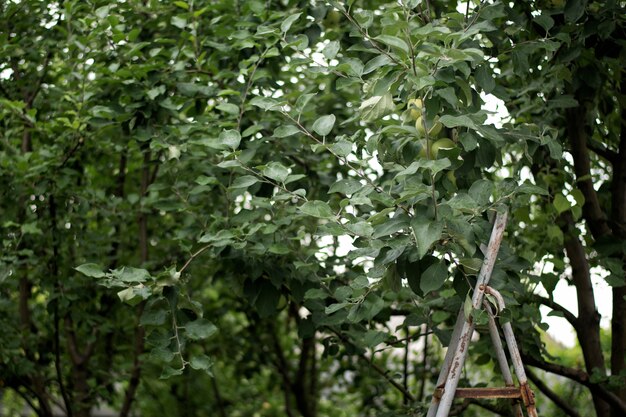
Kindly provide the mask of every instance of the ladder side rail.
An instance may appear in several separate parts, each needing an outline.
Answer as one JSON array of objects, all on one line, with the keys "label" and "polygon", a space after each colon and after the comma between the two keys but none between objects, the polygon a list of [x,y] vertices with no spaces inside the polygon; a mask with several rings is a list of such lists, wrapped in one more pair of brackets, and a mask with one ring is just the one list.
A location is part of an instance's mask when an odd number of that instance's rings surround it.
[{"label": "ladder side rail", "polygon": [[[483,303],[488,315],[488,326],[490,335],[495,351],[497,360],[503,376],[504,381],[506,386],[515,386],[513,378],[503,346],[498,328],[495,320],[493,311],[490,304],[486,301]],[[518,400],[513,400],[513,405],[515,417],[523,417],[523,412]]]},{"label": "ladder side rail", "polygon": [[[445,384],[443,394],[438,405],[434,400],[431,404],[431,408],[437,408],[435,417],[448,417],[465,359],[466,358],[470,340],[474,329],[474,324],[470,316],[469,318],[464,318],[461,333],[459,336],[458,343]],[[482,304],[484,296],[484,290],[490,279],[500,246],[502,241],[507,219],[507,211],[497,213],[496,217],[483,263],[478,278],[472,299],[472,305],[474,309],[479,309]]]},{"label": "ladder side rail", "polygon": [[[522,392],[522,397],[528,413],[529,417],[537,417],[537,413],[534,398],[534,394],[530,388],[514,333],[510,322],[507,322],[501,325],[502,328],[516,375],[520,384],[520,388]],[[496,290],[485,285],[485,292],[494,296],[498,304],[499,309],[503,310],[505,306],[504,300],[501,294]]]},{"label": "ladder side rail", "polygon": [[[451,336],[450,342],[446,352],[443,364],[437,380],[435,389],[443,387],[448,376],[454,353],[456,352],[464,320],[464,315],[463,308],[461,308],[457,316],[457,318],[453,332]],[[428,410],[427,417],[435,417],[440,399],[434,394],[431,400],[431,405]]]}]

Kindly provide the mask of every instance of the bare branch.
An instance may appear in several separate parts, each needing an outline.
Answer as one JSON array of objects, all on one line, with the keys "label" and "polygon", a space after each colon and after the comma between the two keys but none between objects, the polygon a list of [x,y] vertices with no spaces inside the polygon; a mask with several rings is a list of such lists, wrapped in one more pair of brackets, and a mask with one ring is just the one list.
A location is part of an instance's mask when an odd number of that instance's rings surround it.
[{"label": "bare branch", "polygon": [[608,148],[598,141],[590,140],[587,144],[588,148],[599,156],[605,159],[614,165],[618,161],[619,155],[614,151]]},{"label": "bare branch", "polygon": [[523,360],[526,365],[533,366],[548,372],[563,376],[571,380],[588,387],[594,395],[597,395],[626,415],[626,402],[622,401],[618,396],[601,385],[600,384],[591,382],[588,374],[581,370],[560,365],[537,359],[531,355],[522,354]]},{"label": "bare branch", "polygon": [[43,80],[47,74],[47,71],[50,59],[52,55],[52,51],[48,51],[44,59],[42,71],[40,75],[35,83],[33,90],[27,95],[25,100],[26,108],[30,108],[35,99],[40,91]]},{"label": "bare branch", "polygon": [[[409,401],[414,402],[415,400],[414,396],[401,384],[390,376],[387,371],[382,368],[373,362],[372,358],[369,357],[363,353],[358,353],[359,358],[366,362],[372,369],[380,375],[386,380],[395,388],[405,396]],[[354,346],[354,345],[346,336],[330,327],[326,327],[329,331],[336,335],[344,344]]]},{"label": "bare branch", "polygon": [[545,395],[550,399],[560,408],[567,414],[572,417],[581,417],[581,415],[568,404],[565,400],[560,397],[553,391],[533,372],[527,367],[525,367],[525,371],[527,376],[541,392]]},{"label": "bare branch", "polygon": [[576,330],[578,330],[578,318],[566,308],[556,302],[552,299],[536,294],[533,294],[531,298],[555,311],[562,312],[563,316],[572,326]]}]

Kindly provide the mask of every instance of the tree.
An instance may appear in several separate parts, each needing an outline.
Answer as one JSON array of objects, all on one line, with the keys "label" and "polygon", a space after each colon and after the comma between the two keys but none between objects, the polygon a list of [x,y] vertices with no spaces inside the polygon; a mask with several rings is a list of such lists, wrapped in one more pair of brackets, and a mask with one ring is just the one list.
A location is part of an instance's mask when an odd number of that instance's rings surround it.
[{"label": "tree", "polygon": [[[106,403],[127,417],[135,405],[142,413],[316,416],[344,412],[348,415],[418,415],[427,403],[457,312],[472,291],[495,211],[509,210],[512,215],[491,283],[505,295],[508,307],[499,317],[513,323],[528,366],[563,376],[588,388],[598,417],[618,416],[626,412],[624,300],[626,201],[623,70],[624,54],[624,5],[619,2],[467,2],[425,1],[274,2],[130,1],[124,3],[22,0],[1,5],[0,95],[3,253],[0,266],[2,341],[2,384],[23,399],[40,416],[50,416],[58,405],[67,415],[88,416],[96,405]],[[555,359],[542,341],[540,304],[568,319],[578,334],[585,369]],[[603,344],[591,278],[598,269],[613,288],[613,314],[609,350]],[[489,94],[503,100],[511,117],[500,126],[489,125],[482,105]],[[553,292],[559,279],[571,282],[578,292],[578,315],[564,309]],[[455,411],[470,416],[478,408],[508,416],[503,404],[469,401],[457,404]],[[496,364],[488,343],[480,339],[470,350],[475,362]],[[556,392],[536,378],[536,384],[566,415],[577,415]],[[484,311],[470,312],[478,326],[487,322]],[[555,272],[536,272],[549,261]],[[498,380],[490,371],[481,378]]]}]

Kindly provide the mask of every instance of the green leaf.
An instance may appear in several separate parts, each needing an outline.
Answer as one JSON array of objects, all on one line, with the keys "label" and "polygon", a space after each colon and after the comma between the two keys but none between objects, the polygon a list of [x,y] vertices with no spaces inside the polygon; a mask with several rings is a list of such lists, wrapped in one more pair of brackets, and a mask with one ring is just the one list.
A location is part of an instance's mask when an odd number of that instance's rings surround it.
[{"label": "green leaf", "polygon": [[376,239],[385,236],[389,236],[406,229],[410,225],[406,218],[402,217],[398,217],[400,218],[388,219],[375,227],[373,236],[372,237]]},{"label": "green leaf", "polygon": [[234,239],[234,234],[229,230],[221,230],[214,234],[208,233],[203,235],[198,241],[200,243],[206,243],[211,242],[215,246],[219,247],[220,246],[225,246],[230,244],[234,242],[233,237]]},{"label": "green leaf", "polygon": [[326,202],[317,200],[308,201],[298,208],[303,213],[307,215],[319,218],[331,219],[335,218],[335,215],[330,207]]},{"label": "green leaf", "polygon": [[492,92],[496,86],[495,80],[493,78],[490,72],[487,68],[486,64],[485,64],[478,67],[475,73],[475,78],[478,85],[482,88],[484,92],[488,94]]},{"label": "green leaf", "polygon": [[260,181],[257,177],[250,175],[246,175],[239,177],[235,178],[235,179],[229,188],[232,189],[247,188],[256,183]]},{"label": "green leaf", "polygon": [[342,179],[335,182],[329,189],[329,193],[340,193],[346,195],[350,195],[360,190],[364,187],[358,180],[347,178],[349,179]]},{"label": "green leaf", "polygon": [[238,115],[240,111],[239,107],[237,105],[230,103],[222,103],[216,106],[217,109],[226,113],[234,115]]},{"label": "green leaf", "polygon": [[353,143],[345,140],[341,140],[339,141],[334,143],[329,146],[329,148],[332,152],[340,157],[344,157],[348,155],[352,152],[353,144]]},{"label": "green leaf", "polygon": [[183,29],[185,28],[187,24],[187,20],[185,18],[178,16],[173,16],[170,21],[170,22],[172,25],[181,29]]},{"label": "green leaf", "polygon": [[564,10],[564,14],[566,22],[573,23],[577,21],[583,16],[587,2],[586,0],[567,0]]},{"label": "green leaf", "polygon": [[281,107],[281,103],[273,98],[257,96],[250,100],[250,104],[260,108],[266,111],[278,111]]},{"label": "green leaf", "polygon": [[201,370],[206,372],[212,376],[211,370],[213,366],[213,361],[207,356],[203,354],[195,355],[190,359],[189,363],[190,367],[196,370]]},{"label": "green leaf", "polygon": [[392,65],[393,61],[386,55],[378,55],[366,63],[363,68],[362,75],[368,74],[381,67]]},{"label": "green leaf", "polygon": [[435,221],[424,217],[416,217],[411,222],[411,226],[415,235],[417,243],[418,258],[420,259],[424,257],[434,242],[438,241],[441,237],[443,230],[443,223],[439,221]]},{"label": "green leaf", "polygon": [[357,223],[347,223],[345,226],[350,232],[356,235],[364,237],[370,237],[373,232],[373,228],[370,223],[366,222],[359,222]]},{"label": "green leaf", "polygon": [[477,128],[473,120],[469,117],[465,115],[458,116],[444,115],[438,120],[445,126],[451,128],[462,126],[463,127],[467,127],[476,130]]},{"label": "green leaf", "polygon": [[159,379],[167,379],[173,376],[183,375],[183,368],[176,369],[169,366],[165,366],[167,367],[164,367],[160,376]]},{"label": "green leaf", "polygon": [[89,277],[97,278],[101,278],[107,276],[103,271],[103,267],[97,264],[91,263],[87,263],[76,267],[75,269],[79,272]]},{"label": "green leaf", "polygon": [[526,180],[524,183],[517,188],[517,192],[519,193],[528,194],[549,195],[548,191],[547,190],[543,188],[533,184]]},{"label": "green leaf", "polygon": [[351,304],[347,302],[343,302],[341,303],[335,303],[330,305],[325,308],[325,314],[328,315],[332,314],[344,308],[349,305]]},{"label": "green leaf", "polygon": [[213,335],[217,332],[217,328],[214,324],[203,318],[201,318],[188,323],[184,326],[186,335],[189,339],[196,340],[205,339]]},{"label": "green leaf", "polygon": [[294,107],[297,112],[300,113],[305,109],[307,105],[314,96],[315,98],[316,94],[314,93],[306,93],[308,94],[304,94],[300,95],[296,101],[295,107]]},{"label": "green leaf", "polygon": [[150,351],[150,357],[160,362],[170,362],[175,356],[175,352],[173,352],[169,349],[168,348],[156,347]]},{"label": "green leaf", "polygon": [[388,113],[394,110],[393,97],[389,92],[381,96],[374,96],[362,102],[362,103],[359,109],[361,112],[361,118],[366,121],[376,121],[380,119]]},{"label": "green leaf", "polygon": [[241,135],[238,131],[234,130],[226,130],[221,132],[219,136],[219,143],[228,147],[233,150],[237,149],[240,143],[241,139]]},{"label": "green leaf", "polygon": [[534,17],[533,22],[535,22],[541,26],[547,31],[548,31],[554,26],[555,22],[554,20],[549,14],[545,14],[545,12],[544,11],[541,15],[537,16]]},{"label": "green leaf", "polygon": [[493,182],[483,179],[481,179],[474,182],[469,188],[468,193],[479,205],[487,205],[495,189]]},{"label": "green leaf", "polygon": [[305,300],[320,299],[325,299],[328,295],[326,291],[320,288],[313,288],[306,291],[304,298]]},{"label": "green leaf", "polygon": [[151,278],[150,274],[147,270],[138,268],[130,267],[121,267],[123,268],[110,271],[113,277],[121,281],[130,283],[137,282],[141,283]]},{"label": "green leaf", "polygon": [[380,42],[386,45],[399,49],[403,51],[407,54],[409,53],[409,45],[403,40],[397,37],[389,35],[382,35],[377,36],[373,39]]},{"label": "green leaf", "polygon": [[177,6],[186,10],[189,10],[189,6],[186,2],[182,1],[174,1],[173,4],[175,4]]},{"label": "green leaf", "polygon": [[340,49],[340,43],[337,41],[332,41],[324,48],[323,52],[324,56],[329,60],[335,58],[337,54]]},{"label": "green leaf", "polygon": [[558,214],[560,214],[570,209],[571,205],[567,198],[561,194],[557,194],[554,199],[553,204]]},{"label": "green leaf", "polygon": [[263,175],[269,178],[277,181],[283,183],[287,178],[289,174],[289,169],[277,162],[270,162],[262,171]]},{"label": "green leaf", "polygon": [[277,306],[281,296],[279,291],[268,281],[262,281],[259,291],[258,296],[254,304],[260,316],[263,318],[271,317],[275,315],[277,310]]},{"label": "green leaf", "polygon": [[149,297],[150,293],[149,289],[140,285],[139,287],[132,287],[119,291],[117,294],[121,301],[133,306],[138,304]]},{"label": "green leaf", "polygon": [[289,16],[281,23],[280,27],[282,32],[284,33],[288,32],[293,23],[298,20],[302,13],[297,13]]},{"label": "green leaf", "polygon": [[464,316],[467,321],[471,316],[473,310],[473,306],[472,299],[469,293],[468,293],[465,298],[463,307],[464,315]]},{"label": "green leaf", "polygon": [[420,284],[420,289],[426,294],[432,291],[438,290],[444,283],[448,276],[448,272],[447,268],[443,262],[439,262],[432,265],[425,270],[421,277]]},{"label": "green leaf", "polygon": [[322,136],[328,135],[331,131],[333,127],[336,120],[335,116],[331,114],[331,115],[322,116],[315,121],[312,127],[313,131],[317,133]]},{"label": "green leaf", "polygon": [[295,134],[301,133],[300,129],[297,127],[293,125],[281,125],[274,130],[273,135],[275,137],[279,138],[283,138],[291,136]]},{"label": "green leaf", "polygon": [[552,99],[548,101],[547,105],[552,108],[559,109],[574,108],[579,106],[578,101],[571,95],[562,95]]},{"label": "green leaf", "polygon": [[150,325],[154,326],[158,326],[164,324],[169,313],[169,310],[160,308],[153,308],[151,309],[147,309],[142,313],[140,321],[140,325],[145,326]]},{"label": "green leaf", "polygon": [[379,256],[375,260],[377,265],[385,265],[394,261],[399,257],[400,257],[406,248],[405,246],[399,246],[395,248],[384,248],[381,251]]}]

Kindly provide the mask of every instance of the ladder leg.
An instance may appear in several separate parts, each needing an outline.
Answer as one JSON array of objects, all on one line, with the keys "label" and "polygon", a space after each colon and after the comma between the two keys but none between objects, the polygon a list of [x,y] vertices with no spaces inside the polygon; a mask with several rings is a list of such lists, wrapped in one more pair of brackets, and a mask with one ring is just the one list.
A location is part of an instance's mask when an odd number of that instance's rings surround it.
[{"label": "ladder leg", "polygon": [[[488,325],[490,334],[495,351],[498,363],[502,373],[504,381],[506,386],[515,386],[513,379],[499,333],[494,317],[492,309],[488,302],[484,302],[485,310],[487,311],[489,320]],[[515,417],[523,417],[523,412],[518,400],[513,400],[513,405]]]},{"label": "ladder leg", "polygon": [[[430,407],[426,417],[448,417],[449,412],[454,398],[460,377],[461,371],[466,358],[470,340],[474,329],[474,325],[471,318],[461,317],[463,310],[462,308],[456,323],[461,322],[461,329],[456,340],[456,347],[453,351],[454,354],[447,370],[446,374],[441,373],[440,376],[444,374],[445,383],[440,401],[435,398],[440,385],[439,381]],[[474,309],[478,309],[482,304],[485,288],[490,279],[497,256],[502,240],[507,219],[507,211],[497,213],[482,267],[479,273],[477,283],[472,298],[472,304]]]},{"label": "ladder leg", "polygon": [[[515,339],[511,324],[508,322],[503,324],[502,323],[502,328],[515,371],[517,377],[521,387],[523,401],[528,413],[529,417],[538,417],[535,404],[534,395],[528,383],[520,353]],[[496,290],[485,285],[485,292],[494,296],[497,301],[499,309],[503,310],[505,306],[504,300],[501,294]]]},{"label": "ladder leg", "polygon": [[[464,313],[462,307],[458,314],[456,323],[453,332],[451,336],[450,343],[447,349],[442,368],[438,377],[435,389],[442,388],[443,387],[448,376],[453,357],[458,345],[459,338],[464,320]],[[433,395],[427,415],[427,417],[435,417],[439,405],[440,399],[437,395]]]}]

